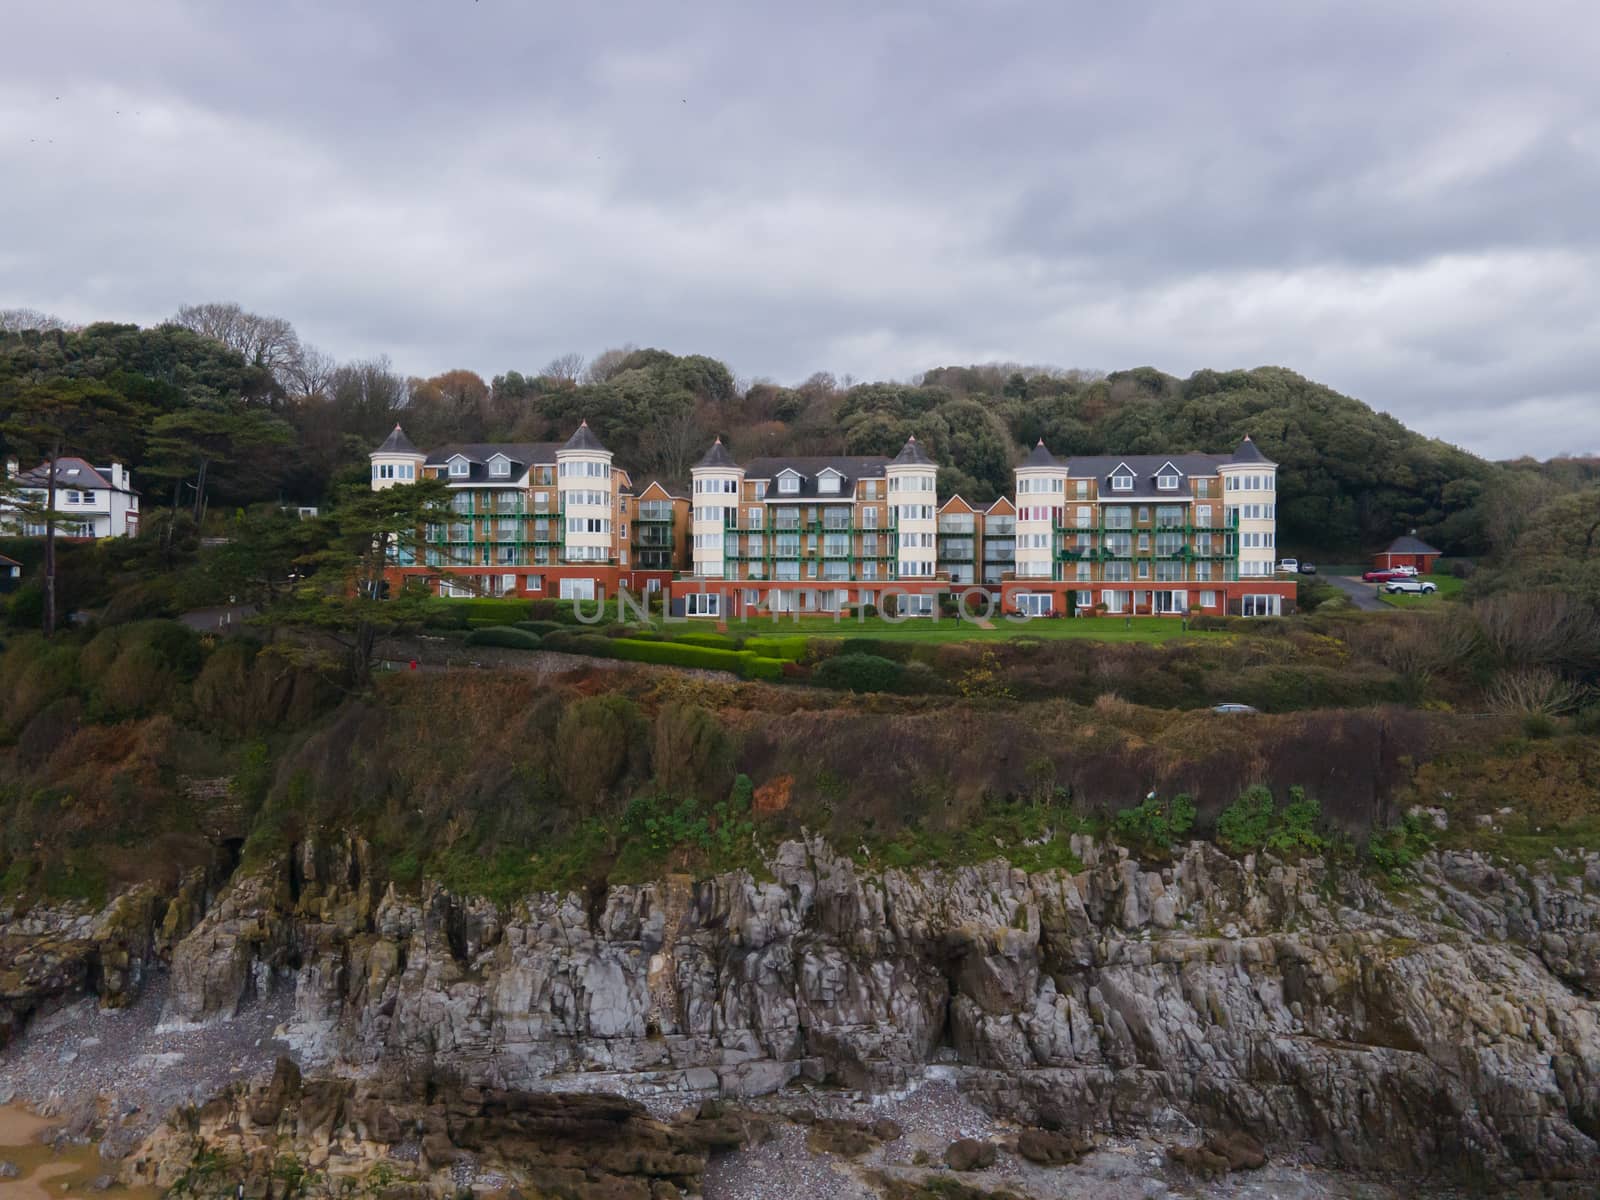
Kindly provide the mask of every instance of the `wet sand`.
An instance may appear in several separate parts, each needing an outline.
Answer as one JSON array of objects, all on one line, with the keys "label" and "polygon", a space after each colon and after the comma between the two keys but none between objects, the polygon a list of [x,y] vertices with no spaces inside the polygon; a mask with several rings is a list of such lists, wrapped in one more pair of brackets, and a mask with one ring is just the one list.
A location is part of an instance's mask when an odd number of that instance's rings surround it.
[{"label": "wet sand", "polygon": [[9,1162],[20,1168],[19,1178],[0,1180],[0,1194],[8,1200],[59,1200],[63,1197],[82,1197],[98,1194],[125,1200],[157,1200],[157,1190],[148,1187],[128,1188],[117,1185],[102,1193],[92,1193],[88,1185],[100,1176],[115,1173],[111,1165],[100,1160],[94,1146],[71,1146],[58,1153],[37,1140],[39,1134],[54,1123],[17,1106],[0,1106],[0,1161]]}]

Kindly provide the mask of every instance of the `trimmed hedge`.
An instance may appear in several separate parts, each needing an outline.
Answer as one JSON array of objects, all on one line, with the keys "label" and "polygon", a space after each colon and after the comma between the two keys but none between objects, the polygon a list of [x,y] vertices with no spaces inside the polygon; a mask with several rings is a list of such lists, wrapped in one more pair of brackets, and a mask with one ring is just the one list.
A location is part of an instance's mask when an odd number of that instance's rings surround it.
[{"label": "trimmed hedge", "polygon": [[798,661],[806,655],[810,639],[804,636],[751,636],[744,639],[743,648],[762,656],[783,660]]},{"label": "trimmed hedge", "polygon": [[465,639],[466,645],[481,646],[489,646],[528,650],[541,649],[541,638],[535,633],[524,629],[511,626],[490,626],[472,630]]},{"label": "trimmed hedge", "polygon": [[439,599],[430,604],[424,623],[429,627],[461,629],[491,626],[510,626],[532,615],[532,601],[489,597],[458,599]]},{"label": "trimmed hedge", "polygon": [[679,633],[669,633],[664,636],[673,643],[728,650],[738,650],[742,648],[739,639],[725,634],[710,632],[687,631]]},{"label": "trimmed hedge", "polygon": [[783,676],[783,662],[779,659],[760,656],[752,652],[632,638],[609,638],[598,635],[558,632],[546,636],[541,641],[545,649],[583,655],[690,668],[726,671],[749,679],[780,680]]}]

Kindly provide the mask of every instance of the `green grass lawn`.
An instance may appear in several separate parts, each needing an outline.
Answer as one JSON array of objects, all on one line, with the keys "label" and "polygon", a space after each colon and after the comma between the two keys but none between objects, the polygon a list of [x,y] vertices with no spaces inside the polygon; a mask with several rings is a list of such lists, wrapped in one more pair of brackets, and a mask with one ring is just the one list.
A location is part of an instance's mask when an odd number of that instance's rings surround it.
[{"label": "green grass lawn", "polygon": [[1451,575],[1429,574],[1421,577],[1424,581],[1434,583],[1438,590],[1430,595],[1390,594],[1382,590],[1382,586],[1378,585],[1378,598],[1383,602],[1395,608],[1414,608],[1438,605],[1459,595],[1464,586],[1464,580]]},{"label": "green grass lawn", "polygon": [[[970,621],[953,618],[910,618],[898,623],[879,617],[866,618],[842,617],[837,621],[824,617],[752,617],[748,621],[730,620],[727,633],[768,636],[853,637],[934,642],[1006,640],[1020,637],[1046,639],[1080,638],[1108,642],[1160,643],[1183,637],[1199,638],[1224,636],[1213,632],[1184,631],[1180,618],[1140,617],[1041,618],[1027,621],[1014,621],[995,616],[992,629],[983,629]],[[689,623],[654,624],[669,635],[688,629],[711,631],[717,628],[714,622],[697,620]]]}]

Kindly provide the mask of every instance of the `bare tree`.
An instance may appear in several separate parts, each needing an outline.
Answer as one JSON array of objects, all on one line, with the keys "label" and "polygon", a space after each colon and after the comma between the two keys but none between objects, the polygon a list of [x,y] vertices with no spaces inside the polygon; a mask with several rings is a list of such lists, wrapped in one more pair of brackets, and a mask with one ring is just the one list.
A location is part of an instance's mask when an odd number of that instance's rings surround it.
[{"label": "bare tree", "polygon": [[325,396],[329,393],[338,366],[333,357],[308,344],[302,346],[299,358],[287,371],[286,391],[298,398],[309,398]]},{"label": "bare tree", "polygon": [[583,381],[590,384],[605,382],[620,372],[626,360],[638,349],[636,345],[630,343],[623,346],[611,348],[603,351],[592,359],[583,373]]},{"label": "bare tree", "polygon": [[331,380],[331,391],[341,427],[372,441],[380,440],[401,416],[410,398],[409,382],[396,372],[386,355],[345,364],[337,368]]},{"label": "bare tree", "polygon": [[35,309],[25,308],[12,308],[0,310],[0,333],[18,333],[26,331],[52,332],[59,331],[72,332],[80,326],[55,316]]},{"label": "bare tree", "polygon": [[212,302],[181,307],[170,322],[221,343],[240,354],[251,364],[264,368],[287,390],[291,372],[303,352],[294,327],[286,319],[247,312],[234,302]]},{"label": "bare tree", "polygon": [[1600,657],[1600,613],[1580,598],[1558,591],[1500,593],[1476,603],[1472,611],[1487,644],[1507,668],[1543,668],[1581,672],[1590,669]]},{"label": "bare tree", "polygon": [[640,437],[640,450],[644,461],[670,481],[684,483],[689,479],[690,468],[706,450],[710,437],[700,411],[692,404],[686,403],[674,414],[652,422]]},{"label": "bare tree", "polygon": [[552,359],[540,372],[540,376],[568,383],[576,383],[582,374],[585,362],[584,357],[576,352],[568,352]]}]

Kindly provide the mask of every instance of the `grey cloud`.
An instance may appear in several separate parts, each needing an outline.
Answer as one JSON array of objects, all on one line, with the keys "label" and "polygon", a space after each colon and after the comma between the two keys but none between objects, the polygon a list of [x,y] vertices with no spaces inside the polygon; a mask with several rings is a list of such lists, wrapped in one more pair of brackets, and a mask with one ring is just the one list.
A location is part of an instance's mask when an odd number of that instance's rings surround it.
[{"label": "grey cloud", "polygon": [[1600,449],[1599,248],[1591,209],[1600,190],[1600,18],[1589,4],[1417,3],[1064,6],[1008,2],[771,5],[615,3],[537,10],[507,2],[225,6],[165,0],[134,6],[102,2],[25,8],[8,21],[14,52],[0,86],[1,221],[14,233],[0,244],[0,301],[73,315],[155,321],[185,301],[224,297],[291,318],[306,338],[342,356],[386,352],[408,371],[533,369],[556,353],[629,341],[721,356],[740,374],[796,380],[819,368],[871,378],[989,357],[1105,367],[1151,363],[1175,372],[1279,362],[1363,398],[1423,430],[1495,456]]}]

